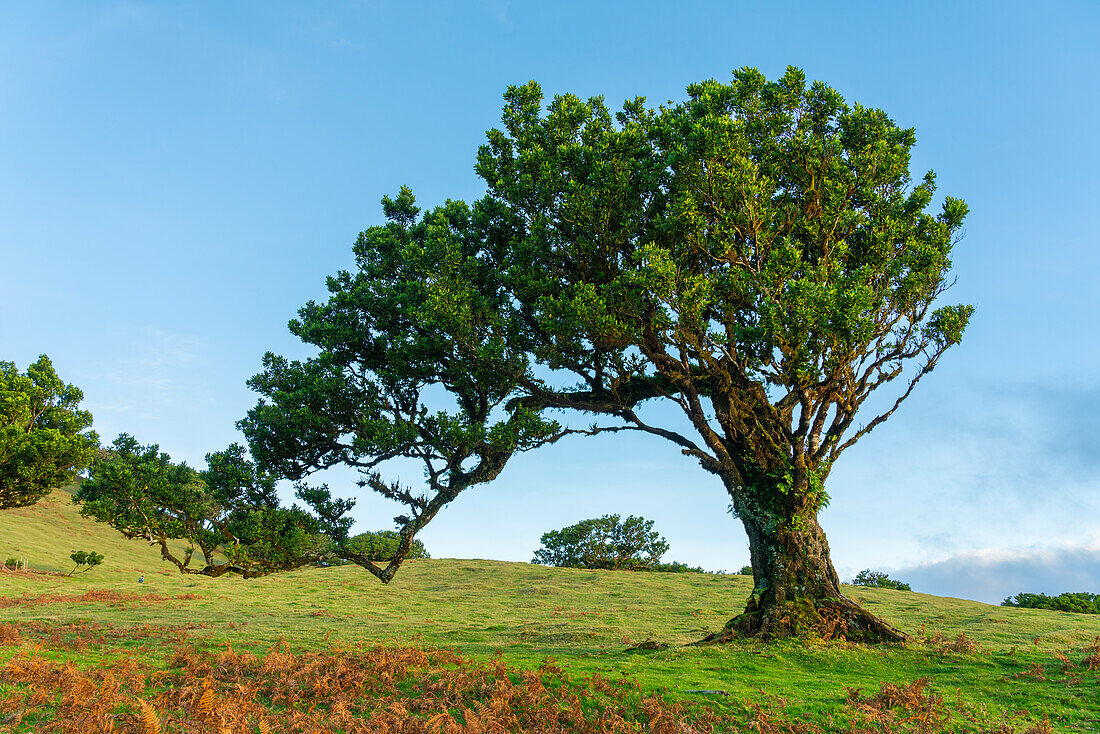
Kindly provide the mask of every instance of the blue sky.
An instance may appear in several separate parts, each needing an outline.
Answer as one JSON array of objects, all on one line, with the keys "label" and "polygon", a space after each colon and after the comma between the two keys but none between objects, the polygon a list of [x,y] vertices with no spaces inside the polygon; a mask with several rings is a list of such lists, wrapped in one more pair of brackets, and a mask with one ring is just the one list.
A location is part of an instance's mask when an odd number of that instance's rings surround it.
[{"label": "blue sky", "polygon": [[[956,254],[954,300],[978,307],[966,338],[895,417],[844,455],[829,480],[832,503],[822,517],[842,577],[866,567],[890,569],[922,591],[996,601],[1012,592],[1100,590],[1100,347],[1097,340],[1099,242],[1100,5],[1093,3],[664,3],[354,2],[314,3],[38,3],[5,4],[0,12],[0,357],[21,367],[46,352],[64,378],[80,386],[105,440],[123,430],[193,463],[239,437],[233,425],[256,400],[244,384],[268,349],[297,358],[309,353],[287,333],[286,323],[306,300],[324,297],[324,277],[352,264],[350,247],[359,231],[382,220],[378,199],[407,183],[425,205],[481,195],[472,162],[486,130],[497,124],[504,87],[535,78],[549,94],[603,95],[612,106],[639,94],[655,103],[682,98],[685,85],[750,64],[774,78],[790,63],[917,131],[914,170],[935,169],[941,192],[965,198],[972,211]],[[607,512],[646,515],[670,541],[670,558],[719,570],[747,563],[746,540],[717,481],[655,439],[618,437],[563,443],[516,460],[495,484],[465,494],[422,533],[432,555],[528,560],[544,531]],[[362,529],[388,527],[393,508],[368,496],[358,508]],[[334,488],[354,489],[345,474],[331,478]]]}]

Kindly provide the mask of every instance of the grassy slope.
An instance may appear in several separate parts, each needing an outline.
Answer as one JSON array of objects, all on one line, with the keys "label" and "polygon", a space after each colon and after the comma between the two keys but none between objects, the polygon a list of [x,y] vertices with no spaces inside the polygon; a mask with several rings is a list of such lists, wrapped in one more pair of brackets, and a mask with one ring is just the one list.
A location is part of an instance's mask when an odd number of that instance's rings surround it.
[{"label": "grassy slope", "polygon": [[115,608],[101,603],[60,603],[0,608],[0,620],[90,620],[120,624],[203,624],[214,638],[261,646],[283,638],[296,645],[362,640],[456,647],[476,657],[502,650],[507,660],[528,667],[549,655],[576,672],[626,673],[648,686],[666,688],[675,696],[688,689],[720,689],[737,694],[725,701],[776,696],[789,700],[791,710],[825,718],[843,697],[845,685],[874,689],[883,681],[900,682],[928,676],[952,703],[960,691],[964,701],[998,712],[1019,711],[1046,714],[1064,731],[1100,730],[1100,676],[1093,674],[1074,687],[1050,674],[1047,680],[1012,677],[1037,662],[1051,668],[1051,652],[1078,649],[1100,634],[1100,617],[1006,608],[915,593],[849,588],[850,595],[908,632],[939,631],[951,637],[962,631],[987,648],[980,654],[937,654],[921,646],[880,650],[846,646],[762,645],[748,642],[716,648],[677,648],[649,654],[625,654],[624,647],[648,639],[677,644],[689,643],[718,628],[742,606],[752,584],[748,577],[692,574],[639,574],[547,568],[519,563],[447,559],[408,562],[394,582],[385,587],[356,566],[306,570],[250,581],[181,576],[152,548],[80,517],[63,490],[34,507],[0,512],[0,561],[10,556],[27,557],[32,568],[69,572],[68,554],[74,549],[97,550],[107,558],[102,566],[73,577],[0,573],[0,596],[74,594],[94,589],[178,595],[191,592],[198,599]]}]

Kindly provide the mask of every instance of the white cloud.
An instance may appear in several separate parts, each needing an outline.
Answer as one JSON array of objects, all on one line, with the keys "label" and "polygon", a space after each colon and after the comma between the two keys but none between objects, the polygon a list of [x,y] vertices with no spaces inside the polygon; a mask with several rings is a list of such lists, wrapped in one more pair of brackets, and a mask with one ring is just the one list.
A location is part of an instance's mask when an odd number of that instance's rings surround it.
[{"label": "white cloud", "polygon": [[1100,536],[1085,543],[1011,550],[996,548],[981,549],[910,567],[892,570],[890,575],[908,583],[917,591],[938,595],[971,599],[996,604],[1006,597],[1022,592],[1056,594],[1064,592],[1081,592],[1100,593]]}]

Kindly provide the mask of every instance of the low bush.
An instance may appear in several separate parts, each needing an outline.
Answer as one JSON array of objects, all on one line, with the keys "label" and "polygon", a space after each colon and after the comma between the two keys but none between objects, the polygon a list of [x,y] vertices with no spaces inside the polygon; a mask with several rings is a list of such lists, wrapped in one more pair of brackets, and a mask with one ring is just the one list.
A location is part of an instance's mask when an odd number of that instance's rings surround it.
[{"label": "low bush", "polygon": [[571,526],[544,534],[541,538],[542,547],[534,553],[533,563],[558,567],[618,570],[660,570],[660,557],[670,548],[665,539],[652,529],[653,521],[632,515],[622,520],[619,515],[606,515],[600,518],[584,520]]},{"label": "low bush", "polygon": [[865,569],[858,574],[852,581],[852,585],[877,588],[882,588],[905,591],[911,591],[910,585],[901,581],[890,579],[886,573]]}]

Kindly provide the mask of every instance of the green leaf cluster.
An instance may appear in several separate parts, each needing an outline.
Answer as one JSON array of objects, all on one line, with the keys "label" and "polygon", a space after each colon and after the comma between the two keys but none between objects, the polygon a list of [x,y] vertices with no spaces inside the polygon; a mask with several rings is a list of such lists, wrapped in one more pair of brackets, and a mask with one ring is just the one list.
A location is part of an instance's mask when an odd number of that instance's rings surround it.
[{"label": "green leaf cluster", "polygon": [[47,355],[42,355],[21,374],[13,362],[0,362],[0,510],[32,505],[55,488],[70,482],[94,460],[98,446],[98,436],[90,430],[92,419],[90,412],[78,408],[84,394],[77,388],[60,380]]},{"label": "green leaf cluster", "polygon": [[[360,533],[349,539],[348,546],[357,552],[379,561],[388,561],[397,554],[400,542],[400,536],[398,532],[391,530],[380,530]],[[425,559],[431,557],[420,540],[414,540],[406,557],[410,559]]]},{"label": "green leaf cluster", "polygon": [[618,514],[609,514],[599,518],[583,520],[573,525],[546,533],[540,539],[541,547],[535,551],[532,563],[560,567],[617,570],[660,570],[660,557],[668,551],[669,546],[666,540],[652,529],[654,521],[631,515],[622,520]]},{"label": "green leaf cluster", "polygon": [[[333,465],[350,465],[362,471],[361,485],[404,505],[408,513],[396,518],[402,542],[389,567],[382,569],[349,542],[351,500],[333,500],[327,487],[299,486],[299,496],[314,509],[339,558],[358,563],[387,581],[412,549],[413,535],[466,488],[495,478],[512,455],[558,439],[564,433],[557,423],[524,406],[503,407],[530,370],[528,354],[511,339],[512,326],[505,317],[507,294],[500,288],[485,230],[492,213],[454,201],[421,216],[410,191],[403,189],[397,197],[382,202],[389,222],[361,233],[354,248],[358,269],[353,273],[345,271],[328,280],[329,301],[305,304],[290,330],[319,351],[315,358],[292,362],[271,353],[264,357],[264,371],[248,383],[264,397],[240,424],[260,465],[294,481]],[[377,470],[383,462],[400,458],[416,459],[423,465],[427,489],[422,492],[384,480]]]},{"label": "green leaf cluster", "polygon": [[70,558],[75,564],[73,571],[70,572],[70,576],[81,566],[89,566],[85,571],[102,564],[104,556],[98,552],[90,551],[77,550],[70,553]]},{"label": "green leaf cluster", "polygon": [[873,571],[869,569],[865,569],[855,576],[852,582],[853,585],[877,588],[882,588],[905,591],[911,591],[911,586],[907,583],[892,579],[884,572]]}]

